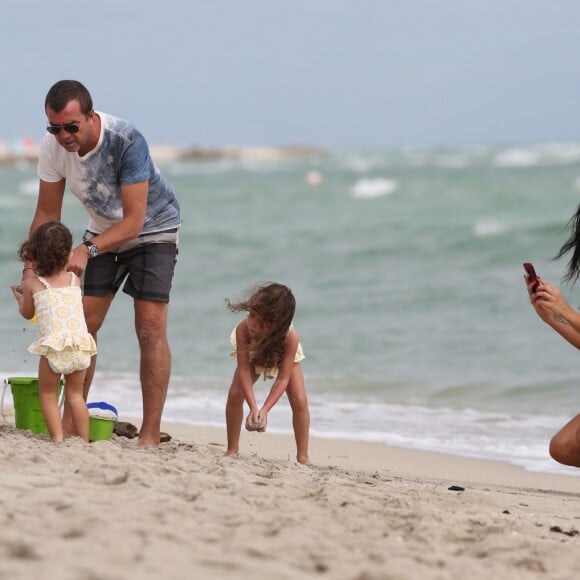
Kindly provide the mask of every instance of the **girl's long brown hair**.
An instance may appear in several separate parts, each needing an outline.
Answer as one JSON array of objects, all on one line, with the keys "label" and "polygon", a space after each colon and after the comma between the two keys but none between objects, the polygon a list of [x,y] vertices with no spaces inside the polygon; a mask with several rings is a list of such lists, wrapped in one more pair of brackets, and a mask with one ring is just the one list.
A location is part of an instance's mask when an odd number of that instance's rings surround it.
[{"label": "girl's long brown hair", "polygon": [[294,296],[287,286],[276,283],[265,283],[252,289],[246,293],[246,298],[234,303],[226,298],[226,305],[233,312],[245,311],[254,313],[261,319],[265,326],[265,331],[262,336],[251,339],[250,348],[250,364],[266,368],[278,367],[281,363],[284,355],[286,338],[295,313],[296,303]]},{"label": "girl's long brown hair", "polygon": [[39,275],[44,276],[49,276],[58,273],[66,268],[72,248],[73,237],[70,231],[63,223],[56,221],[49,221],[39,226],[32,234],[29,239],[24,241],[19,247],[18,256],[24,262],[29,261],[33,263],[35,272]]}]

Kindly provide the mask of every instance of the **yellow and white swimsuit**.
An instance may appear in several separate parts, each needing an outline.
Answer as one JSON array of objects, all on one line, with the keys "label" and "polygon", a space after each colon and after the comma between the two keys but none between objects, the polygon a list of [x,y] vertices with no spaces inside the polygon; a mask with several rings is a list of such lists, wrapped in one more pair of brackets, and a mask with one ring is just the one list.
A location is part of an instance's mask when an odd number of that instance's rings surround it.
[{"label": "yellow and white swimsuit", "polygon": [[68,287],[52,288],[44,278],[37,276],[38,280],[46,287],[33,295],[37,320],[40,337],[28,347],[29,352],[46,357],[54,372],[67,375],[79,370],[83,370],[89,367],[91,358],[97,352],[95,340],[88,331],[82,305],[82,297],[80,288],[75,284],[76,278],[75,274],[71,272],[71,283]]},{"label": "yellow and white swimsuit", "polygon": [[[254,370],[256,374],[263,375],[263,379],[276,379],[278,372],[278,367],[267,368],[256,366]],[[236,359],[237,357],[237,346],[236,333],[237,325],[235,326],[230,336],[230,342],[234,350],[230,353],[230,357]],[[305,357],[301,344],[299,342],[298,345],[295,357],[294,362],[301,362]],[[288,332],[289,332],[295,328],[291,325]]]}]

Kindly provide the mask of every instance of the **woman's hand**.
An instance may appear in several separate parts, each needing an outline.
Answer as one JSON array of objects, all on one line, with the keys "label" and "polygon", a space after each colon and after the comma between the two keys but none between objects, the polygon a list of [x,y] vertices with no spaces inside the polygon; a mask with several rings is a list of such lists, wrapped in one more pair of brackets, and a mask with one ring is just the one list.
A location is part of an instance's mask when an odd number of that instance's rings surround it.
[{"label": "woman's hand", "polygon": [[551,312],[547,307],[548,305],[544,299],[546,295],[545,290],[549,284],[539,277],[535,280],[530,280],[529,276],[525,275],[524,278],[526,284],[530,302],[536,311],[536,312],[541,319],[545,321],[551,316]]},{"label": "woman's hand", "polygon": [[575,347],[580,349],[580,315],[564,298],[559,288],[541,279],[540,283],[535,293],[533,290],[533,283],[528,285],[528,292],[530,297],[530,301],[540,318],[562,336],[566,340]]},{"label": "woman's hand", "polygon": [[536,308],[541,308],[550,312],[554,315],[564,316],[569,311],[570,307],[564,298],[559,288],[549,283],[542,280],[536,291],[537,292],[530,292],[529,286],[528,289],[532,302]]},{"label": "woman's hand", "polygon": [[578,323],[578,314],[569,304],[563,296],[559,288],[541,279],[539,285],[535,292],[532,291],[533,283],[528,285],[528,291],[530,300],[538,315],[542,320],[552,326],[555,324],[573,325],[575,328]]}]

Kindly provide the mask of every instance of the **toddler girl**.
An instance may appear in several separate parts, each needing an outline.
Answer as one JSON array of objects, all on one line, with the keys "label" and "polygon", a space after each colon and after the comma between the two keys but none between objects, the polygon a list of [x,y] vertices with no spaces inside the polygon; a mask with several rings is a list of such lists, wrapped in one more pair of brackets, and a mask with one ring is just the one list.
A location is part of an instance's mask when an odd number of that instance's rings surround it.
[{"label": "toddler girl", "polygon": [[88,333],[84,314],[79,280],[75,274],[67,271],[67,264],[72,252],[72,235],[66,226],[54,220],[40,225],[29,238],[20,245],[19,256],[23,262],[31,264],[35,275],[23,281],[22,287],[13,286],[12,291],[18,303],[21,315],[28,320],[36,316],[40,337],[27,348],[31,353],[40,355],[39,370],[39,391],[41,406],[50,436],[52,441],[63,441],[63,431],[61,415],[57,400],[57,394],[61,376],[65,377],[65,402],[70,409],[76,433],[88,443],[89,416],[83,393],[84,378],[92,356],[96,354],[96,345],[93,337]]}]

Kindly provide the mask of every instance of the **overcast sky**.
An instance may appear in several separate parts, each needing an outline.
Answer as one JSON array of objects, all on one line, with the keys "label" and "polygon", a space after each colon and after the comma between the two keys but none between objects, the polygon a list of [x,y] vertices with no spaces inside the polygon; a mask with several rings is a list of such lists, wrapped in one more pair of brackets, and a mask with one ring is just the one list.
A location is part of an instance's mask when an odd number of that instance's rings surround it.
[{"label": "overcast sky", "polygon": [[46,121],[42,105],[48,88],[60,78],[80,79],[91,91],[96,109],[131,120],[153,144],[206,145],[241,144],[254,145],[308,144],[342,149],[383,147],[580,140],[580,1],[574,0],[53,0],[3,0],[0,24],[0,138],[11,140],[24,136],[41,137]]}]

